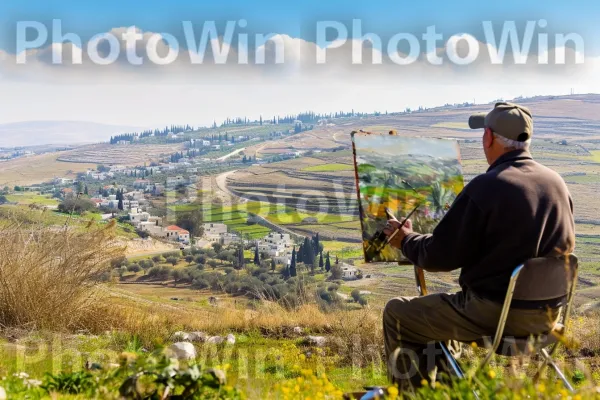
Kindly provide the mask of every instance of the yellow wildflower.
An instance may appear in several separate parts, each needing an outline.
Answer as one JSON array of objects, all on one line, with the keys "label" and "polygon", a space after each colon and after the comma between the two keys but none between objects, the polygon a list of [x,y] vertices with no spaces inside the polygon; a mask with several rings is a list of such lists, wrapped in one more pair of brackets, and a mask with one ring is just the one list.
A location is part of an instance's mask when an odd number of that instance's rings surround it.
[{"label": "yellow wildflower", "polygon": [[545,385],[542,383],[541,383],[537,385],[537,391],[541,393],[544,393],[546,389]]}]

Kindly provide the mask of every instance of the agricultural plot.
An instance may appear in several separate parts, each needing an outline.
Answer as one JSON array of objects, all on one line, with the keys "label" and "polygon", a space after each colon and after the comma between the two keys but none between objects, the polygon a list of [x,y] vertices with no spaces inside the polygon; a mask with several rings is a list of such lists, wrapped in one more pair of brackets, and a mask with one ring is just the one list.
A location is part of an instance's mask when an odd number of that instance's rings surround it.
[{"label": "agricultural plot", "polygon": [[349,171],[353,170],[353,169],[352,165],[347,164],[343,164],[333,163],[334,164],[316,165],[318,166],[307,167],[303,169],[302,170],[302,171],[313,172],[326,172],[345,171]]},{"label": "agricultural plot", "polygon": [[58,206],[59,202],[58,200],[46,195],[41,195],[35,192],[24,192],[19,194],[14,194],[5,196],[8,201],[12,203],[16,203],[18,205],[29,205],[52,206]]},{"label": "agricultural plot", "polygon": [[177,143],[173,144],[155,144],[149,145],[143,144],[121,145],[98,144],[87,146],[83,146],[66,154],[60,156],[58,160],[71,163],[89,163],[98,164],[134,166],[142,165],[146,162],[156,161],[166,155],[172,154],[183,149],[183,143]]},{"label": "agricultural plot", "polygon": [[85,163],[81,164],[62,162],[57,159],[61,157],[68,157],[78,150],[67,152],[50,153],[36,156],[20,158],[3,162],[0,162],[0,187],[8,186],[12,187],[17,185],[26,186],[44,182],[51,180],[55,177],[62,177],[71,179],[75,179],[78,172],[83,172],[96,167],[96,164]]}]

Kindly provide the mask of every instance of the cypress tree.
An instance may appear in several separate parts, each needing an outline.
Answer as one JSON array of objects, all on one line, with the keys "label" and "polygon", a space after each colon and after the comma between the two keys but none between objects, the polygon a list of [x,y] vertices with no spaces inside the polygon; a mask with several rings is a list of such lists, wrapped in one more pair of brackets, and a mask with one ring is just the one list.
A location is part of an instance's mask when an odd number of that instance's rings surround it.
[{"label": "cypress tree", "polygon": [[325,267],[325,269],[328,273],[331,269],[331,265],[329,251],[326,256]]},{"label": "cypress tree", "polygon": [[309,243],[307,247],[307,252],[306,256],[305,261],[304,260],[305,265],[309,265],[314,266],[315,260],[315,253],[312,245]]},{"label": "cypress tree", "polygon": [[253,260],[255,265],[260,265],[260,260],[259,255],[258,244],[257,242],[255,249],[254,260]]},{"label": "cypress tree", "polygon": [[296,263],[296,253],[295,246],[293,249],[291,262],[290,267],[290,276],[293,277],[297,276]]},{"label": "cypress tree", "polygon": [[319,235],[318,231],[314,237],[313,236],[314,254],[320,253],[318,252],[322,251],[320,249],[320,244]]},{"label": "cypress tree", "polygon": [[299,249],[297,253],[297,262],[303,262],[303,255],[304,253],[303,244],[300,244]]},{"label": "cypress tree", "polygon": [[320,254],[319,263],[319,267],[322,271],[324,267],[324,263],[323,254],[321,250]]},{"label": "cypress tree", "polygon": [[312,246],[310,242],[309,241],[308,237],[305,237],[303,247],[303,255],[302,257],[305,264],[309,264],[311,259],[310,257],[309,250]]}]

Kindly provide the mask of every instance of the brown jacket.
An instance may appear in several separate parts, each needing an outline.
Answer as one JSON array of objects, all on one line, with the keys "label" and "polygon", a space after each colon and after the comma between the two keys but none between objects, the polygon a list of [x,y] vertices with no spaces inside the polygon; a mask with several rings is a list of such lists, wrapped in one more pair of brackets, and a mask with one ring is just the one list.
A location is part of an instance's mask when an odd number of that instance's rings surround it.
[{"label": "brown jacket", "polygon": [[423,235],[415,233],[410,234],[402,241],[402,251],[409,260],[428,271],[449,271],[462,268],[459,282],[463,290],[470,289],[481,297],[500,302],[505,296],[510,275],[514,268],[528,259],[573,251],[574,245],[573,203],[565,183],[557,173],[533,160],[529,151],[517,150],[503,155],[483,174],[473,179],[457,197],[452,206],[432,234]]}]

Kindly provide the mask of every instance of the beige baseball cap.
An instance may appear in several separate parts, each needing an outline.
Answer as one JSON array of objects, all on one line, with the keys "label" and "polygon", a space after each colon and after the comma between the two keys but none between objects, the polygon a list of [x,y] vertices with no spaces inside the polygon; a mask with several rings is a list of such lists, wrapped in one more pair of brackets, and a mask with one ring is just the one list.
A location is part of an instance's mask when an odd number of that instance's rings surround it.
[{"label": "beige baseball cap", "polygon": [[469,119],[469,125],[471,129],[479,129],[488,127],[496,134],[515,141],[524,142],[532,138],[533,130],[533,124],[532,115],[529,109],[514,103],[501,102],[495,104],[494,109],[488,113],[480,113],[472,115]]}]

